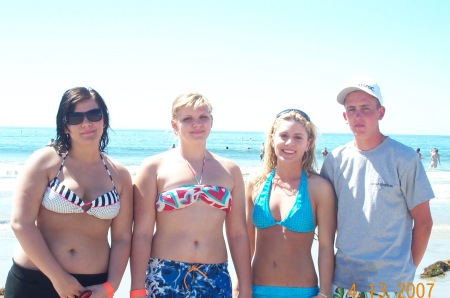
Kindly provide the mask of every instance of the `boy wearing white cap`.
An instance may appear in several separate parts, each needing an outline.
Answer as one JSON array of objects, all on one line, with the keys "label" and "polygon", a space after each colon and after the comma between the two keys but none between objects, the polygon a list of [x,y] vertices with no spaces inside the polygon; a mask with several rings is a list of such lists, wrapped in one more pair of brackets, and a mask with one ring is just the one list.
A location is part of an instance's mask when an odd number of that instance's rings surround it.
[{"label": "boy wearing white cap", "polygon": [[408,284],[413,282],[416,269],[425,253],[432,227],[432,219],[428,202],[434,195],[423,166],[414,149],[406,146],[382,134],[379,127],[379,121],[385,116],[385,109],[378,84],[369,78],[357,77],[347,82],[337,96],[337,101],[344,106],[343,116],[354,136],[353,141],[334,149],[324,161],[320,174],[331,182],[336,192],[338,210],[335,267],[331,297],[336,294],[340,297],[371,297],[376,295],[392,297],[405,297]]}]

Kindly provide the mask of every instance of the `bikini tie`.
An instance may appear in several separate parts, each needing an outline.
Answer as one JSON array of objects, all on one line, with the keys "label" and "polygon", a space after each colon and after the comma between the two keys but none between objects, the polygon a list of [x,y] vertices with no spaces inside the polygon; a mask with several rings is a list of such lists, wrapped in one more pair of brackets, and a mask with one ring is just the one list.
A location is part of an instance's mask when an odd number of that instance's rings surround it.
[{"label": "bikini tie", "polygon": [[[199,273],[206,278],[207,278],[207,275],[203,272],[199,270],[204,264],[197,266],[193,264],[194,265],[189,266],[188,270],[184,278],[184,283],[186,290],[190,291],[186,281],[188,274],[192,272],[192,273],[197,272]],[[194,274],[192,274],[192,279],[194,279]]]}]

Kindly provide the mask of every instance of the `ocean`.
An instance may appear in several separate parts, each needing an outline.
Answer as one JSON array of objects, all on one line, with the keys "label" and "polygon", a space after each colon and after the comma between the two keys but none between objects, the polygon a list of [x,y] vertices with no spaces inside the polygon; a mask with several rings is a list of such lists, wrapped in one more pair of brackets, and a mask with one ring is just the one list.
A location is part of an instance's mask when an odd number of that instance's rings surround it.
[{"label": "ocean", "polygon": [[[418,269],[417,276],[421,273],[422,268],[438,260],[449,259],[448,250],[450,246],[450,183],[450,136],[414,135],[387,135],[415,149],[420,147],[423,157],[422,161],[436,196],[430,203],[434,223],[431,240],[424,259]],[[12,197],[17,176],[21,171],[27,159],[31,153],[47,144],[54,137],[57,131],[53,128],[17,127],[0,127],[0,280],[0,287],[4,285],[11,262],[12,249],[15,242],[15,238],[9,226]],[[109,132],[110,142],[107,149],[107,154],[124,165],[134,177],[140,164],[145,157],[159,153],[178,145],[178,140],[171,130],[146,130],[114,129]],[[264,139],[264,132],[240,132],[218,131],[213,130],[207,142],[207,149],[212,152],[235,161],[240,166],[244,179],[257,170],[260,165],[259,151]],[[321,133],[317,141],[316,152],[319,170],[323,160],[321,152],[325,146],[328,151],[353,139],[351,134],[343,134]],[[450,281],[448,277],[431,280],[436,283],[431,297],[444,298],[439,293],[450,293]],[[428,168],[430,150],[436,146],[441,157],[441,164],[435,169]],[[130,279],[124,277],[120,290],[126,293],[129,285],[124,282]],[[425,281],[417,279],[417,284]]]}]

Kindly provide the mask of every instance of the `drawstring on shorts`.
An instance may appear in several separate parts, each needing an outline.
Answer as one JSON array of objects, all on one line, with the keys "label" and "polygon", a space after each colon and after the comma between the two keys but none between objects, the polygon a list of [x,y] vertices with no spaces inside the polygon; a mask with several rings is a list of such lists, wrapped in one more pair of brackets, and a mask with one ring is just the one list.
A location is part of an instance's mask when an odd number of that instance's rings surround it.
[{"label": "drawstring on shorts", "polygon": [[193,264],[194,265],[190,265],[186,274],[184,278],[184,283],[186,290],[190,291],[186,281],[188,274],[192,273],[192,278],[194,281],[194,273],[197,272],[199,273],[206,278],[207,278],[207,274],[199,270],[204,264],[197,266]]}]

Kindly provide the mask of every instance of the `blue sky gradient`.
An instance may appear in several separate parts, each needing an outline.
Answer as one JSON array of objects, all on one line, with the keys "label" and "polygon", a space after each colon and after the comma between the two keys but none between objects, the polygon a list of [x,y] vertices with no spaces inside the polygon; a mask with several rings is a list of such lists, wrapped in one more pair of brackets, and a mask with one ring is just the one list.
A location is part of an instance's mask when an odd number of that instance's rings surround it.
[{"label": "blue sky gradient", "polygon": [[213,102],[214,130],[265,131],[277,113],[286,108],[299,108],[308,113],[321,132],[350,132],[342,116],[343,108],[335,99],[341,85],[352,76],[361,75],[373,77],[379,82],[387,112],[380,128],[386,134],[450,135],[449,115],[450,111],[450,97],[447,91],[450,78],[450,1],[263,1],[169,1],[29,1],[0,1],[0,35],[2,42],[0,61],[0,90],[2,105],[0,112],[0,126],[27,126],[54,127],[58,105],[64,91],[74,86],[91,86],[105,98],[110,110],[112,128],[170,129],[170,110],[173,99],[182,92],[195,91],[202,93]]}]

